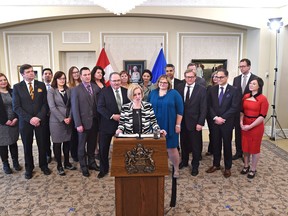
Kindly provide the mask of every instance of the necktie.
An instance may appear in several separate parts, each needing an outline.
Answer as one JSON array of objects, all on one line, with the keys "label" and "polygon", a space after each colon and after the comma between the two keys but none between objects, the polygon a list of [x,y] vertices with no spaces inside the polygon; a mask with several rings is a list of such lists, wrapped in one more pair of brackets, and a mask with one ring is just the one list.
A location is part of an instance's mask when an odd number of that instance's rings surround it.
[{"label": "necktie", "polygon": [[118,88],[116,91],[115,89],[116,95],[116,100],[119,111],[121,111],[122,103],[121,104],[121,99]]},{"label": "necktie", "polygon": [[32,85],[32,83],[31,82],[27,83],[29,84],[29,93],[32,100],[34,100],[34,91]]},{"label": "necktie", "polygon": [[92,96],[92,92],[91,87],[90,85],[87,85],[86,88],[90,96],[91,94]]},{"label": "necktie", "polygon": [[224,93],[224,87],[220,87],[221,90],[218,98],[219,100],[219,105],[221,105]]},{"label": "necktie", "polygon": [[185,98],[185,103],[188,102],[188,101],[190,97],[190,86],[187,85],[186,97]]},{"label": "necktie", "polygon": [[46,83],[47,89],[48,91],[51,87],[50,83],[49,82],[47,85]]},{"label": "necktie", "polygon": [[247,75],[244,75],[243,78],[242,87],[241,85],[242,89],[242,95],[244,92],[246,87],[247,79]]}]

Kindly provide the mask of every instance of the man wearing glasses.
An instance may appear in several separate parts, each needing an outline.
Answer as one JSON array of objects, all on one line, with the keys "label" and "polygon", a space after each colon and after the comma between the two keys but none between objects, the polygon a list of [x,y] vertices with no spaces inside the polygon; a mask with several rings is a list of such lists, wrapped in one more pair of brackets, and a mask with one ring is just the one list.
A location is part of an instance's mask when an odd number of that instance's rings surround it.
[{"label": "man wearing glasses", "polygon": [[175,71],[175,66],[172,64],[167,64],[165,68],[166,74],[170,79],[172,84],[172,88],[175,89],[176,89],[176,88],[182,81],[174,77]]},{"label": "man wearing glasses", "polygon": [[224,159],[225,169],[223,174],[225,178],[231,177],[232,157],[232,133],[234,126],[234,120],[236,113],[240,113],[241,96],[240,92],[236,88],[232,86],[227,83],[228,79],[228,71],[224,69],[219,69],[216,75],[218,81],[218,85],[213,86],[208,97],[208,107],[211,117],[214,121],[212,128],[214,132],[213,136],[215,141],[213,148],[213,165],[205,172],[210,173],[217,171],[215,170],[220,170],[220,166],[222,146],[223,141],[224,153]]},{"label": "man wearing glasses", "polygon": [[[250,72],[251,65],[251,61],[249,59],[243,58],[245,59],[240,60],[239,66],[238,68],[240,69],[241,73],[242,74],[234,78],[233,82],[233,86],[237,88],[242,96],[242,98],[245,94],[249,93],[249,85],[250,81],[258,77]],[[241,136],[240,119],[240,111],[235,118],[235,141],[236,151],[235,155],[233,155],[232,159],[235,160],[242,158],[242,153],[243,155],[242,148]]]},{"label": "man wearing glasses", "polygon": [[117,129],[119,123],[120,117],[120,113],[122,105],[130,102],[127,96],[127,89],[120,86],[121,82],[120,75],[118,72],[111,72],[109,78],[110,86],[104,89],[100,92],[98,101],[97,110],[100,114],[99,140],[100,162],[100,171],[97,177],[102,178],[109,173],[109,160],[108,158],[111,140],[115,133]]},{"label": "man wearing glasses", "polygon": [[179,165],[179,169],[181,169],[188,166],[189,157],[189,153],[192,152],[193,159],[191,165],[192,163],[192,169],[191,176],[197,176],[199,172],[198,170],[202,149],[202,127],[204,126],[206,117],[207,109],[206,88],[199,84],[195,83],[196,78],[197,76],[196,72],[190,69],[187,69],[184,74],[185,78],[185,82],[182,83],[177,86],[177,90],[180,94],[183,100],[184,104],[184,113],[181,125],[182,130],[180,134],[181,144],[181,162]]}]

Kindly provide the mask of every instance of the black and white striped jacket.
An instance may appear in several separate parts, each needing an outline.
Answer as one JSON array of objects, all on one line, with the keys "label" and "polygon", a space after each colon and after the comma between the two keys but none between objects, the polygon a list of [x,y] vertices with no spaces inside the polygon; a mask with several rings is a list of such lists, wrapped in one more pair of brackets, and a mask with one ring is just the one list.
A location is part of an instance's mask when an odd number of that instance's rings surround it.
[{"label": "black and white striped jacket", "polygon": [[[147,102],[143,101],[141,103],[141,108],[142,134],[146,134],[153,133],[153,130],[158,129],[160,129],[158,124],[151,104]],[[133,132],[133,102],[131,102],[126,104],[122,105],[120,120],[118,127],[118,129],[122,130],[124,134],[132,134],[136,132]]]}]

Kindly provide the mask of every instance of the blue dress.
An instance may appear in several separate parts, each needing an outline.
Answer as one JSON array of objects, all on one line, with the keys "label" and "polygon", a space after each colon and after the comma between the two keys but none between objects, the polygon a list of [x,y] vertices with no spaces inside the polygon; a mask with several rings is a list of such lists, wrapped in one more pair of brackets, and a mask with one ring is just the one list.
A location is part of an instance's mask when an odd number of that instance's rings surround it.
[{"label": "blue dress", "polygon": [[166,144],[167,148],[175,148],[178,146],[179,138],[179,134],[175,133],[175,129],[177,114],[183,116],[183,109],[184,111],[183,101],[180,95],[176,90],[172,89],[167,91],[167,94],[163,96],[159,96],[159,90],[158,88],[150,92],[148,97],[148,101],[152,104],[157,121],[161,129],[163,129],[167,132],[166,139]]}]

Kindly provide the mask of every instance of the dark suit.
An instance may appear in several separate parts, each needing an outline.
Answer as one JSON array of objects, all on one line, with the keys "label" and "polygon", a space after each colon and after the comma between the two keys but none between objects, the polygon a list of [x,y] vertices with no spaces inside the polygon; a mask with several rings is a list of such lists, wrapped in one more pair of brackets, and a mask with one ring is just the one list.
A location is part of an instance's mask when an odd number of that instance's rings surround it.
[{"label": "dark suit", "polygon": [[184,101],[184,94],[186,82],[184,82],[177,86],[177,90],[180,94],[183,100],[184,104],[184,112],[182,121],[181,126],[181,132],[180,136],[181,140],[181,148],[182,164],[188,164],[189,156],[189,152],[193,151],[192,152],[193,159],[192,162],[192,169],[198,169],[202,148],[202,131],[196,131],[196,125],[198,124],[204,126],[207,110],[206,88],[196,83],[194,87],[191,95],[188,101]]},{"label": "dark suit", "polygon": [[[235,138],[236,154],[238,155],[242,155],[242,144],[241,135],[240,118],[240,112],[236,114],[235,119]],[[242,89],[241,84],[242,74],[234,78],[233,82],[233,86],[237,88],[239,92],[242,96],[250,92],[249,89],[249,84],[251,81],[253,79],[257,77],[256,75],[252,74],[251,75],[248,81],[243,94],[242,93]],[[240,106],[239,111],[241,108]],[[241,104],[240,105],[241,107]]]},{"label": "dark suit", "polygon": [[[13,94],[13,108],[14,112],[18,115],[19,119],[19,128],[22,140],[24,146],[25,168],[27,172],[32,172],[34,168],[34,164],[32,150],[33,137],[33,133],[35,130],[35,134],[38,148],[39,158],[39,166],[42,170],[47,168],[46,151],[46,141],[45,143],[46,132],[45,127],[48,122],[46,122],[48,109],[47,98],[47,93],[45,84],[34,79],[34,99],[32,100],[27,87],[27,86],[24,80],[19,83],[14,85]],[[41,120],[39,126],[35,127],[29,123],[32,117],[37,117]]]},{"label": "dark suit", "polygon": [[[71,102],[72,114],[75,126],[75,128],[81,126],[85,127],[83,132],[78,132],[78,157],[80,165],[82,171],[87,171],[87,165],[91,167],[96,167],[95,156],[94,154],[96,146],[97,138],[98,116],[97,115],[97,99],[100,89],[96,84],[90,83],[93,93],[92,95],[89,94],[86,88],[83,83],[80,84],[71,90]],[[87,153],[86,150],[86,142],[87,144]],[[88,164],[86,163],[88,159]]]},{"label": "dark suit", "polygon": [[222,146],[222,140],[224,147],[224,157],[225,169],[230,169],[232,165],[232,148],[231,144],[232,138],[232,133],[234,126],[234,122],[235,114],[239,112],[241,101],[241,96],[236,88],[228,84],[225,91],[222,101],[221,105],[219,105],[219,101],[218,97],[219,93],[219,85],[213,86],[208,97],[208,103],[210,115],[213,120],[216,116],[221,117],[226,120],[224,124],[218,125],[214,123],[212,127],[214,131],[213,134],[215,142],[213,148],[214,146],[213,159],[213,166],[219,167],[220,166]]},{"label": "dark suit", "polygon": [[205,79],[197,76],[195,82],[200,85],[201,85],[206,88],[206,83]]},{"label": "dark suit", "polygon": [[[118,126],[118,122],[116,121],[115,121],[111,118],[113,114],[119,114],[120,116],[120,112],[118,108],[115,96],[113,90],[111,86],[110,85],[109,87],[102,89],[99,95],[97,109],[100,115],[99,139],[100,162],[100,172],[104,173],[108,173],[109,171],[109,161],[108,157],[109,153],[110,145],[111,140],[116,131]],[[122,105],[127,103],[131,101],[127,98],[127,89],[121,87],[122,99]]]},{"label": "dark suit", "polygon": [[174,79],[174,86],[171,88],[176,89],[179,84],[183,83],[183,81],[179,79],[175,78]]}]

